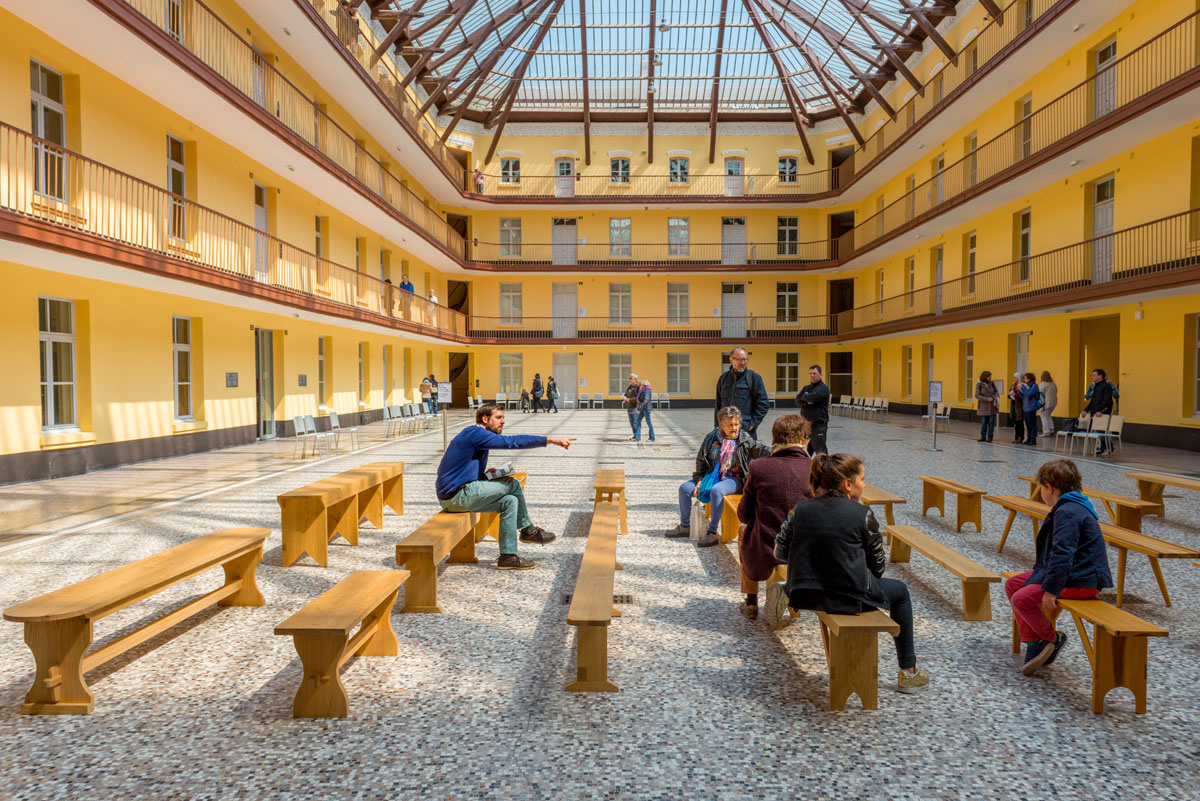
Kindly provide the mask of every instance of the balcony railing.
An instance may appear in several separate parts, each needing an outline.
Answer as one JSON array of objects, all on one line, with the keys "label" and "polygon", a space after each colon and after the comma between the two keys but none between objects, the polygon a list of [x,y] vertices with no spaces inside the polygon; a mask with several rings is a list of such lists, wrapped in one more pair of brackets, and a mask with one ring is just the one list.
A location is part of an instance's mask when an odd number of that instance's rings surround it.
[{"label": "balcony railing", "polygon": [[[994,19],[960,48],[956,62],[948,62],[886,120],[866,137],[864,146],[856,147],[851,157],[835,167],[795,174],[760,173],[739,175],[691,174],[688,181],[672,181],[669,174],[636,174],[613,176],[605,172],[607,163],[595,166],[596,173],[573,176],[522,175],[516,180],[496,174],[483,174],[482,187],[473,182],[470,188],[475,193],[502,198],[559,198],[582,197],[592,198],[651,197],[666,199],[732,197],[772,198],[801,196],[831,192],[847,185],[909,138],[934,114],[962,94],[961,90],[989,68],[995,58],[1005,53],[1013,42],[1052,15],[1074,4],[1075,0],[1013,0],[1004,9],[1003,24]],[[336,4],[336,0],[310,0],[314,3]],[[907,86],[900,77],[900,86]]]},{"label": "balcony railing", "polygon": [[473,263],[501,266],[579,266],[598,265],[615,268],[625,267],[632,268],[674,266],[681,269],[707,265],[743,266],[749,264],[790,266],[814,262],[825,263],[831,259],[830,240],[816,242],[766,243],[701,243],[679,244],[653,243],[613,244],[609,243],[565,244],[532,243],[522,244],[473,243],[469,249]]},{"label": "balcony railing", "polygon": [[803,316],[791,312],[731,317],[690,316],[646,317],[621,316],[583,317],[510,316],[506,317],[471,316],[469,334],[474,340],[535,342],[546,340],[672,342],[694,342],[765,339],[784,343],[859,338],[873,335],[883,326],[899,330],[939,324],[939,318],[955,314],[947,322],[986,317],[990,309],[1003,306],[1003,314],[1012,310],[1013,304],[1038,307],[1087,293],[1089,299],[1111,297],[1129,291],[1131,281],[1191,268],[1200,270],[1200,208],[1133,227],[891,297],[836,314]]},{"label": "balcony railing", "polygon": [[266,290],[285,290],[358,312],[365,311],[396,320],[402,329],[460,339],[467,334],[465,315],[398,289],[382,280],[325,259],[180,196],[62,148],[0,122],[0,209],[250,281]]},{"label": "balcony railing", "polygon": [[465,254],[465,241],[451,226],[409,189],[351,135],[327,115],[315,101],[305,95],[270,64],[268,58],[239,35],[200,0],[184,0],[178,5],[160,0],[124,0],[127,4],[221,76],[232,88],[253,101],[305,142],[325,156],[334,167],[366,193],[382,201],[415,229],[459,258]]}]

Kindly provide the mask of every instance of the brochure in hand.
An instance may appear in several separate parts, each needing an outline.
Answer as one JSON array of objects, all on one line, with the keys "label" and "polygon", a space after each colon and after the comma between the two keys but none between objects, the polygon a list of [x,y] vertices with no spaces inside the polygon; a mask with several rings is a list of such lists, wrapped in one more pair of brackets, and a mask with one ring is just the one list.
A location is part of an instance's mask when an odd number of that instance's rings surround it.
[{"label": "brochure in hand", "polygon": [[510,461],[495,467],[485,470],[485,477],[489,480],[503,478],[513,474],[515,470],[513,463]]}]

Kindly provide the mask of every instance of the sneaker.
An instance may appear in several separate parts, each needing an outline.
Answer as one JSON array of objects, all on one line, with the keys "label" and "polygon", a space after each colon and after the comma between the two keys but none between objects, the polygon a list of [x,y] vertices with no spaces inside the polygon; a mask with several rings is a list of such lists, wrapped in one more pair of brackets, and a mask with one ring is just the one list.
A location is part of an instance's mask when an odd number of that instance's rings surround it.
[{"label": "sneaker", "polygon": [[739,610],[745,618],[752,621],[757,619],[759,612],[759,607],[756,605],[751,605],[744,602],[740,605]]},{"label": "sneaker", "polygon": [[767,626],[773,630],[778,630],[790,624],[790,619],[785,616],[789,601],[784,583],[779,581],[768,584],[766,592],[766,605],[764,611],[764,619]]},{"label": "sneaker", "polygon": [[929,676],[927,672],[918,667],[915,673],[909,673],[903,669],[898,672],[897,690],[902,693],[909,694],[920,692],[928,686],[929,682]]},{"label": "sneaker", "polygon": [[681,524],[671,529],[669,529],[663,534],[667,538],[685,538],[690,536],[690,529],[689,525]]},{"label": "sneaker", "polygon": [[1069,638],[1067,634],[1060,631],[1057,635],[1052,653],[1046,660],[1043,667],[1048,667],[1056,660],[1059,654],[1066,644]]},{"label": "sneaker", "polygon": [[1040,640],[1027,645],[1025,660],[1021,669],[1022,675],[1030,676],[1034,675],[1043,667],[1054,651],[1056,642]]},{"label": "sneaker", "polygon": [[503,554],[498,558],[496,566],[498,570],[522,570],[535,569],[536,563],[532,560],[526,559],[516,554]]},{"label": "sneaker", "polygon": [[555,540],[557,535],[535,526],[533,526],[528,529],[520,533],[519,538],[521,542],[545,545]]},{"label": "sneaker", "polygon": [[715,532],[708,532],[696,542],[697,547],[711,547],[716,545],[720,542],[719,534]]}]

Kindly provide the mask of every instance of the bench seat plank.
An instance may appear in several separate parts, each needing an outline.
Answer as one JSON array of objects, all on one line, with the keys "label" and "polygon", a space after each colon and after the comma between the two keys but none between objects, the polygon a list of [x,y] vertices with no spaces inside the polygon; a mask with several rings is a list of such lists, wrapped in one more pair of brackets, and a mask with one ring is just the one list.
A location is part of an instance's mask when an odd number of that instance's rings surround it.
[{"label": "bench seat plank", "polygon": [[619,517],[622,534],[629,534],[627,518],[625,473],[622,467],[614,469],[598,469],[593,485],[594,495],[594,504],[605,502],[615,502],[619,508]]},{"label": "bench seat plank", "polygon": [[568,624],[577,627],[577,676],[564,688],[569,692],[618,692],[618,686],[608,679],[607,636],[612,617],[620,614],[613,607],[614,572],[617,568],[616,551],[620,528],[620,506],[612,502],[599,502],[594,505],[592,521],[568,615]]},{"label": "bench seat plank", "polygon": [[396,564],[407,568],[411,574],[405,590],[405,603],[402,613],[439,613],[444,612],[438,601],[438,564],[449,555],[452,563],[476,563],[474,533],[480,516],[474,513],[460,513],[441,511],[423,523],[396,546]]},{"label": "bench seat plank", "polygon": [[860,498],[860,502],[865,506],[880,505],[884,506],[886,524],[895,525],[893,506],[897,504],[906,504],[906,499],[877,487],[867,484]]},{"label": "bench seat plank", "polygon": [[[1159,505],[1149,501],[1143,500],[1085,486],[1081,488],[1082,494],[1090,498],[1101,501],[1109,515],[1111,523],[1121,528],[1141,533],[1142,529],[1142,518],[1145,513],[1152,513]],[[1040,502],[1040,488],[1035,476],[1019,476],[1018,479],[1030,483],[1030,500]]]},{"label": "bench seat plank", "polygon": [[974,621],[990,621],[992,617],[990,599],[990,584],[1000,582],[1000,576],[913,527],[890,525],[886,527],[891,537],[891,552],[889,560],[893,562],[908,562],[911,549],[915,548],[927,557],[959,578],[962,585],[964,619]]},{"label": "bench seat plank", "polygon": [[[1092,668],[1092,711],[1097,714],[1103,713],[1105,696],[1116,687],[1126,687],[1133,693],[1135,700],[1135,713],[1142,714],[1146,713],[1147,686],[1148,637],[1168,636],[1167,630],[1143,620],[1104,601],[1060,599],[1059,605],[1072,614],[1084,648]],[[1093,623],[1093,638],[1089,640],[1083,621]]]},{"label": "bench seat plank", "polygon": [[1186,477],[1154,472],[1129,472],[1124,476],[1134,479],[1138,486],[1139,498],[1153,504],[1153,508],[1146,511],[1147,514],[1165,515],[1163,496],[1164,487],[1169,486],[1196,491],[1200,491],[1200,480]]},{"label": "bench seat plank", "polygon": [[922,482],[922,516],[931,508],[937,509],[945,517],[945,492],[949,491],[956,496],[956,531],[960,531],[965,523],[974,523],[978,532],[982,531],[980,498],[987,494],[985,490],[939,476],[919,475]]},{"label": "bench seat plank", "polygon": [[817,611],[830,676],[829,695],[829,707],[831,711],[843,710],[850,695],[858,694],[864,710],[878,709],[878,650],[877,635],[882,632],[896,637],[900,630],[899,625],[879,609],[855,615],[839,615]]},{"label": "bench seat plank", "polygon": [[[352,545],[357,545],[358,526],[361,519],[359,502],[361,497],[365,503],[378,505],[378,479],[372,472],[352,470],[325,478],[277,496],[281,511],[282,548],[281,559],[283,567],[289,566],[307,552],[322,568],[328,566],[328,542],[339,535]],[[381,524],[381,505],[377,516]]]},{"label": "bench seat plank", "polygon": [[409,578],[409,570],[356,570],[317,598],[276,626],[274,632],[278,635],[315,635],[331,633],[349,634],[378,604],[380,599],[397,590]]}]

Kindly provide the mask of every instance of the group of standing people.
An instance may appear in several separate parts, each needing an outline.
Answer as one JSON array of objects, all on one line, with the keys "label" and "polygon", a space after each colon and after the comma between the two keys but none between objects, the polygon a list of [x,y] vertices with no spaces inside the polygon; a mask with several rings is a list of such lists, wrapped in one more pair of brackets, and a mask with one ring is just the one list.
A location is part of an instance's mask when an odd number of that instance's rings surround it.
[{"label": "group of standing people", "polygon": [[520,398],[520,407],[522,412],[533,412],[558,413],[557,402],[559,395],[557,382],[551,374],[544,383],[539,373],[535,373],[530,389],[522,388]]},{"label": "group of standing people", "polygon": [[626,409],[632,435],[629,439],[640,442],[642,422],[646,422],[648,429],[648,441],[655,442],[655,434],[651,414],[653,402],[653,395],[649,381],[640,379],[636,373],[631,373],[623,397],[623,403]]},{"label": "group of standing people", "polygon": [[[1054,436],[1056,432],[1052,415],[1058,405],[1058,387],[1049,371],[1043,371],[1039,381],[1033,372],[1015,373],[1006,394],[1009,404],[1009,416],[1014,429],[1013,444],[1036,445],[1038,437]],[[984,370],[981,374],[975,388],[978,414],[981,422],[979,442],[993,442],[1003,383],[992,379],[992,372]],[[1086,405],[1080,416],[1081,421],[1099,414],[1110,415],[1118,395],[1116,388],[1108,379],[1105,369],[1096,368],[1091,375],[1091,382],[1085,394]],[[1107,451],[1108,443],[1102,438],[1098,450],[1099,455]]]},{"label": "group of standing people", "polygon": [[422,379],[419,389],[423,403],[427,412],[434,414],[438,413],[438,383],[434,373]]}]

